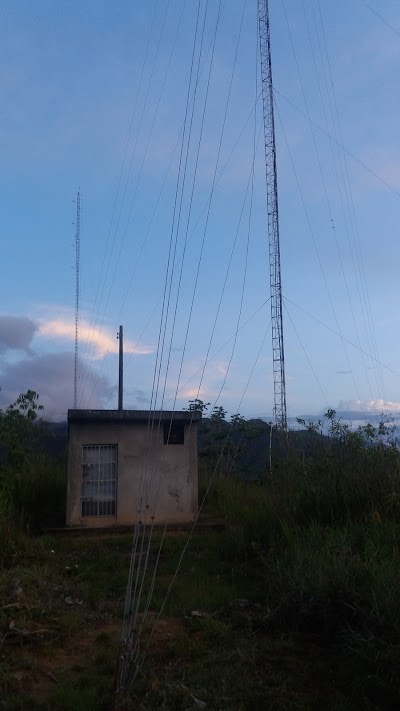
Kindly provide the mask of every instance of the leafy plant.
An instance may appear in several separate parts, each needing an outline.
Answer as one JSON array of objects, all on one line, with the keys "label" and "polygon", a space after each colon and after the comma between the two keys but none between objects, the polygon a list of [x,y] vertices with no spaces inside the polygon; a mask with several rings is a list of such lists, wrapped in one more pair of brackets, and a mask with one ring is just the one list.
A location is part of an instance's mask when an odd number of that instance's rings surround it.
[{"label": "leafy plant", "polygon": [[46,445],[49,441],[49,435],[46,424],[40,417],[43,407],[39,402],[39,395],[33,390],[28,390],[4,411],[0,411],[0,533],[4,544],[0,552],[0,564],[8,564],[19,548],[24,549],[20,536],[24,533],[37,531],[41,526],[63,522],[65,513],[66,493],[66,463],[64,457],[55,459],[46,452]]}]

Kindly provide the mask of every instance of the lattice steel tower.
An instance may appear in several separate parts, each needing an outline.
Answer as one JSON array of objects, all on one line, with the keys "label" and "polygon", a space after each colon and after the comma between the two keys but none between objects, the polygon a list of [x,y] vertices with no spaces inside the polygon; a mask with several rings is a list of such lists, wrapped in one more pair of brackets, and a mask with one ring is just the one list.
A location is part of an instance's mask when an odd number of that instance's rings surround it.
[{"label": "lattice steel tower", "polygon": [[265,149],[268,225],[270,277],[272,341],[274,392],[274,417],[276,425],[285,430],[287,429],[287,421],[284,354],[282,300],[278,203],[276,153],[271,55],[270,37],[269,4],[268,0],[258,0],[258,18],[260,49]]},{"label": "lattice steel tower", "polygon": [[80,284],[80,216],[81,212],[80,199],[80,193],[78,190],[76,202],[76,231],[75,238],[76,260],[75,269],[76,279],[75,302],[75,349],[74,372],[74,398],[73,405],[74,409],[77,409],[78,389],[78,361],[79,329],[79,306]]}]

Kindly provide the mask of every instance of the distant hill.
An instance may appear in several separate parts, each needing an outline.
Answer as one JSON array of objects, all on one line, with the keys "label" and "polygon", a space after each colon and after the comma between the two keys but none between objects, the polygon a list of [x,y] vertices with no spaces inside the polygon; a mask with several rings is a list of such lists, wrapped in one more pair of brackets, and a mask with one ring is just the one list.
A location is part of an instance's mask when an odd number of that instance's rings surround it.
[{"label": "distant hill", "polygon": [[[236,473],[250,478],[257,477],[263,474],[269,461],[270,451],[273,458],[285,458],[289,449],[305,455],[322,451],[328,446],[329,438],[323,435],[314,435],[306,430],[289,430],[287,437],[273,426],[271,434],[271,424],[260,418],[254,418],[242,421],[240,425],[232,427],[230,422],[203,417],[198,430],[198,449],[200,462],[212,465],[221,457],[221,466],[231,473]],[[45,447],[51,455],[58,456],[66,452],[68,441],[68,422],[50,422],[46,424]]]},{"label": "distant hill", "polygon": [[238,426],[231,426],[230,422],[204,417],[199,426],[198,446],[199,450],[199,459],[214,466],[219,459],[218,468],[226,468],[226,473],[239,474],[251,478],[260,476],[265,472],[270,456],[274,459],[284,459],[290,450],[306,455],[320,453],[325,450],[329,443],[330,439],[326,435],[313,434],[306,430],[290,430],[286,435],[261,418],[256,418],[242,421]]}]

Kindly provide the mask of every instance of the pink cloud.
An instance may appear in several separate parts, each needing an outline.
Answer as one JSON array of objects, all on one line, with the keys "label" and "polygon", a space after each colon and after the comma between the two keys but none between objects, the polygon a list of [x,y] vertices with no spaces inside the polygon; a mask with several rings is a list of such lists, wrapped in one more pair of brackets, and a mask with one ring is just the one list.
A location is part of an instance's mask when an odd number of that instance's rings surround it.
[{"label": "pink cloud", "polygon": [[[119,345],[115,334],[109,328],[97,328],[90,325],[85,319],[79,322],[79,341],[89,345],[89,351],[93,360],[99,359],[109,354],[113,354],[118,353]],[[39,325],[38,334],[43,337],[58,338],[70,341],[74,341],[75,337],[75,324],[71,319],[59,318],[46,321],[42,321]],[[124,352],[127,354],[144,355],[152,353],[154,349],[150,346],[146,345],[140,345],[130,340],[124,340]]]}]

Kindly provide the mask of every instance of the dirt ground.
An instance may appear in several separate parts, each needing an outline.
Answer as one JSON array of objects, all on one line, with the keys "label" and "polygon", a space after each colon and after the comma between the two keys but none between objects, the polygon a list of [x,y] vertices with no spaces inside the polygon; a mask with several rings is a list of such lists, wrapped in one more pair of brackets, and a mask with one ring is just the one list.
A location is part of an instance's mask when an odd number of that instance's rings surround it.
[{"label": "dirt ground", "polygon": [[[319,640],[317,634],[297,638],[268,626],[268,609],[263,598],[263,588],[250,567],[235,568],[220,556],[220,532],[208,531],[195,536],[188,556],[161,616],[157,616],[185,540],[185,533],[175,533],[164,543],[151,608],[144,627],[143,649],[151,629],[153,633],[143,666],[136,677],[124,708],[144,711],[201,709],[220,711],[253,711],[271,709],[328,710],[399,708],[395,698],[376,684],[367,697],[365,690],[370,682],[366,676],[359,691],[354,687],[351,663],[325,640]],[[130,535],[102,534],[86,536],[82,533],[73,537],[46,536],[36,540],[32,551],[15,561],[13,567],[0,573],[0,711],[112,711],[115,706],[115,678],[131,544]],[[150,559],[154,561],[158,544],[156,537]]]}]

